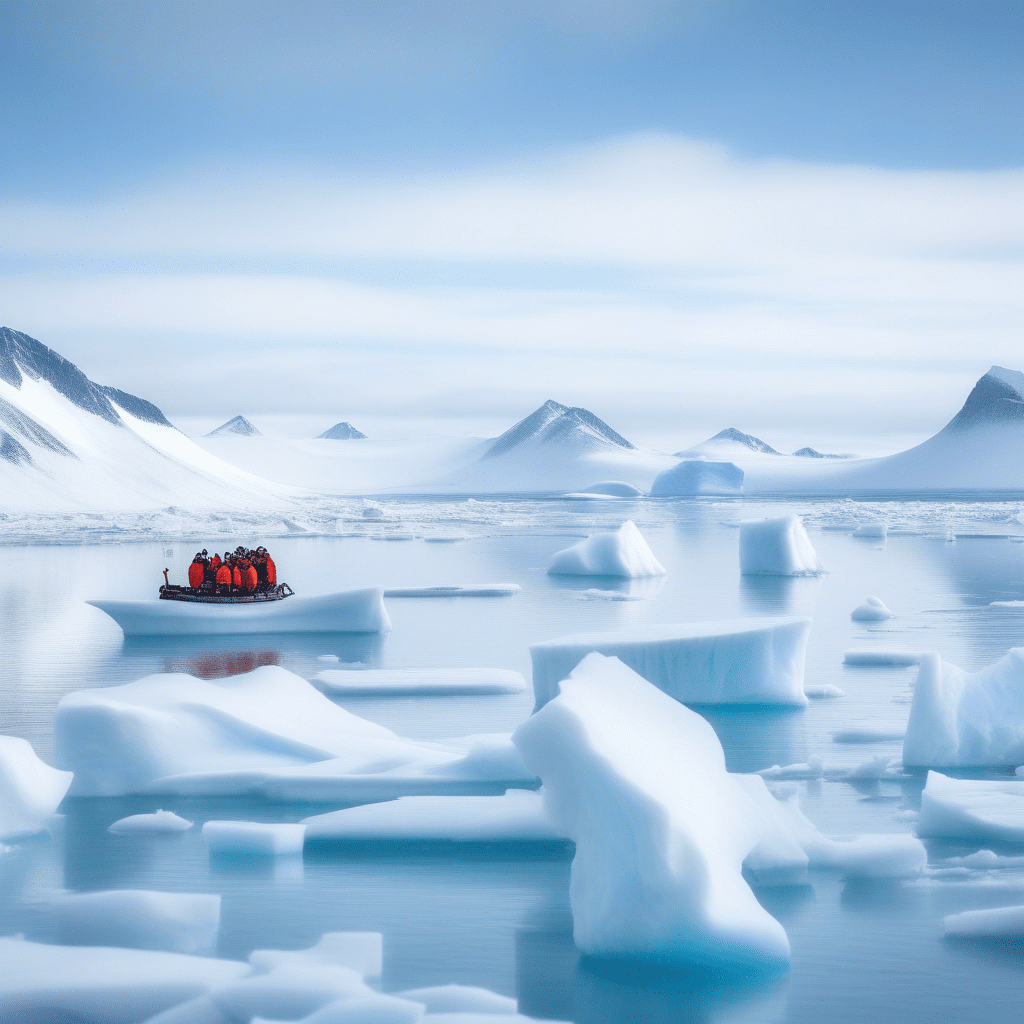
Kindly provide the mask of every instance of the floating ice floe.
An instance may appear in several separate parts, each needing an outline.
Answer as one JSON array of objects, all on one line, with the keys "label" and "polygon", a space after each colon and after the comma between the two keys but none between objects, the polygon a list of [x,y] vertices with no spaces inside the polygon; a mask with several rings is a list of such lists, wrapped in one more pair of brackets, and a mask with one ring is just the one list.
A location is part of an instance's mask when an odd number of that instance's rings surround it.
[{"label": "floating ice floe", "polygon": [[1024,843],[1024,780],[967,780],[950,778],[935,771],[929,771],[922,795],[918,831],[921,836],[950,838],[979,842],[996,840],[1013,843]]},{"label": "floating ice floe", "polygon": [[365,979],[380,979],[383,969],[383,947],[382,934],[378,932],[333,932],[323,934],[314,946],[300,950],[254,950],[249,957],[249,961],[257,971],[264,972],[294,964],[330,964],[348,967]]},{"label": "floating ice floe", "polygon": [[506,694],[522,692],[527,689],[526,681],[521,674],[512,670],[489,668],[435,668],[431,669],[347,670],[325,670],[317,674],[310,682],[328,696],[348,696]]},{"label": "floating ice floe", "polygon": [[641,497],[644,492],[633,484],[624,481],[610,480],[593,483],[578,493],[589,495],[602,495],[621,498]]},{"label": "floating ice floe", "polygon": [[745,520],[740,523],[740,568],[743,575],[809,576],[822,574],[823,570],[801,520],[798,515],[772,519]]},{"label": "floating ice floe", "polygon": [[851,726],[833,733],[833,742],[841,744],[855,744],[902,740],[907,732],[907,725],[897,722],[873,722],[855,726]]},{"label": "floating ice floe", "polygon": [[133,815],[120,819],[109,826],[106,831],[117,834],[176,834],[193,828],[193,822],[183,818],[172,812],[160,809],[155,812]]},{"label": "floating ice floe", "polygon": [[341,660],[338,655],[331,654],[319,655],[317,661],[328,663],[337,663]]},{"label": "floating ice floe", "polygon": [[[517,1000],[478,987],[450,984],[403,991],[395,994],[402,998],[423,1004],[428,1014],[462,1014],[471,1013],[490,1016],[484,1019],[494,1020],[494,1015],[513,1015],[517,1013],[518,1005]],[[458,1024],[457,1020],[452,1020],[450,1024]]]},{"label": "floating ice floe", "polygon": [[666,575],[666,570],[656,558],[638,529],[632,521],[626,521],[619,529],[611,532],[593,534],[585,540],[555,554],[548,569],[549,574],[609,576],[632,578]]},{"label": "floating ice floe", "polygon": [[44,830],[48,819],[53,815],[72,783],[72,773],[54,769],[40,759],[27,741],[18,737],[0,736],[0,840],[33,834]]},{"label": "floating ice floe", "polygon": [[1024,758],[1024,648],[1013,648],[997,663],[973,673],[967,672],[933,654],[923,657],[915,686],[903,755],[904,764],[918,766],[1001,767],[1019,764]]},{"label": "floating ice floe", "polygon": [[111,890],[81,893],[60,892],[51,894],[37,904],[37,912],[54,923],[61,940],[66,943],[99,946],[118,946],[193,954],[215,949],[219,926],[221,896],[212,894],[160,892],[147,890]]},{"label": "floating ice floe", "polygon": [[[569,888],[576,946],[586,955],[665,962],[785,964],[790,946],[783,927],[760,906],[741,874],[743,860],[759,839],[759,826],[751,819],[749,798],[725,769],[723,750],[711,726],[700,716],[668,697],[619,661],[592,652],[561,683],[560,692],[515,731],[514,740],[527,763],[544,780],[546,809],[555,825],[576,843]],[[657,913],[638,913],[636,908],[657,907]]]},{"label": "floating ice floe", "polygon": [[533,785],[535,781],[506,735],[467,736],[437,743],[406,740],[387,729],[345,711],[302,678],[277,666],[266,666],[244,675],[209,682],[181,674],[154,675],[123,686],[76,691],[62,698],[55,717],[54,740],[57,762],[75,770],[74,795],[91,796],[161,793],[197,796],[256,794],[279,800],[326,799],[344,801],[387,799],[406,794],[495,791],[507,784]]},{"label": "floating ice floe", "polygon": [[794,780],[817,779],[822,777],[824,769],[820,759],[810,758],[807,762],[797,763],[785,766],[774,765],[769,768],[760,770],[754,774],[766,779],[777,780]]},{"label": "floating ice floe", "polygon": [[305,825],[293,823],[270,823],[235,821],[208,821],[203,825],[202,836],[210,853],[215,855],[275,856],[301,854],[304,840]]},{"label": "floating ice floe", "polygon": [[1024,601],[1018,600],[1006,600],[998,601],[990,601],[988,607],[1015,608],[1024,608]]},{"label": "floating ice floe", "polygon": [[920,664],[923,654],[919,652],[888,650],[873,650],[851,649],[844,653],[844,664],[853,666],[868,667],[907,667]]},{"label": "floating ice floe", "polygon": [[497,584],[446,585],[422,587],[386,588],[383,596],[390,598],[434,598],[457,597],[494,597],[509,596],[520,593],[523,588],[518,584],[503,583]]},{"label": "floating ice floe", "polygon": [[625,591],[606,590],[597,588],[590,588],[576,593],[578,599],[587,601],[602,600],[614,602],[628,602],[644,600],[644,595]]},{"label": "floating ice floe", "polygon": [[869,539],[887,540],[888,525],[884,522],[862,523],[856,527],[853,532],[854,537]]},{"label": "floating ice floe", "polygon": [[811,699],[830,699],[845,696],[845,691],[833,684],[804,684],[804,695]]},{"label": "floating ice floe", "polygon": [[592,651],[617,658],[674,699],[686,703],[807,705],[803,687],[806,647],[812,620],[804,618],[751,618],[718,622],[644,626],[625,631],[566,637],[531,646],[534,693],[539,706],[557,694],[559,683]]},{"label": "floating ice floe", "polygon": [[729,496],[743,494],[744,471],[733,462],[715,462],[695,459],[681,461],[676,465],[660,473],[654,480],[650,492],[652,497],[685,496]]},{"label": "floating ice floe", "polygon": [[868,596],[865,601],[851,612],[851,619],[855,621],[885,621],[895,616],[877,596]]},{"label": "floating ice floe", "polygon": [[942,922],[943,935],[952,938],[1024,938],[1024,906],[1010,906],[998,908],[971,910],[945,916]]}]

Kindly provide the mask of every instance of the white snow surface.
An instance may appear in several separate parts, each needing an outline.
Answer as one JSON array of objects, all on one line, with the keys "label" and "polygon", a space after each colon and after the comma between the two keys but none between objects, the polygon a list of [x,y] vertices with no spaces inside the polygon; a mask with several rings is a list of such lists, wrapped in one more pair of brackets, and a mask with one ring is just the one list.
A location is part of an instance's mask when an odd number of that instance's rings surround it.
[{"label": "white snow surface", "polygon": [[918,831],[921,836],[950,838],[973,842],[1001,841],[1011,843],[1024,843],[1024,780],[1000,780],[954,779],[935,771],[929,771],[922,795]]},{"label": "white snow surface", "polygon": [[878,596],[868,596],[865,601],[851,612],[851,620],[868,622],[885,621],[895,616]]},{"label": "white snow surface", "polygon": [[202,835],[210,854],[217,855],[276,856],[301,854],[303,847],[305,828],[303,824],[289,823],[272,823],[237,821],[211,821],[203,824]]},{"label": "white snow surface", "polygon": [[682,461],[659,474],[651,484],[651,497],[688,496],[726,496],[743,494],[744,471],[733,462],[717,462],[695,459]]},{"label": "white snow surface", "polygon": [[945,916],[942,922],[943,933],[946,937],[965,938],[1024,938],[1024,906],[1009,906],[998,908],[971,910]]},{"label": "white snow surface", "polygon": [[33,834],[44,830],[48,819],[53,815],[73,781],[71,773],[54,769],[41,760],[27,741],[21,738],[0,735],[0,840]]},{"label": "white snow surface", "polygon": [[643,536],[631,520],[627,520],[618,530],[594,534],[568,548],[554,554],[547,573],[557,575],[584,575],[634,578],[666,575],[666,570],[654,555]]},{"label": "white snow surface", "polygon": [[422,668],[424,669],[349,670],[333,669],[321,671],[311,680],[312,684],[329,696],[504,694],[522,692],[527,689],[527,683],[521,674],[512,670],[491,668]]},{"label": "white snow surface", "polygon": [[741,574],[746,575],[770,575],[795,576],[818,575],[823,571],[800,516],[792,515],[773,519],[745,520],[740,523],[740,534],[739,545]]},{"label": "white snow surface", "polygon": [[589,485],[580,493],[588,495],[602,495],[611,497],[628,498],[643,496],[644,492],[638,487],[628,482],[615,480],[605,480]]},{"label": "white snow surface", "polygon": [[765,618],[713,622],[641,626],[630,630],[560,638],[531,646],[533,685],[538,706],[557,695],[559,683],[592,651],[615,657],[670,696],[684,703],[711,704],[775,704],[805,706],[808,702],[803,690],[806,647],[811,625],[809,618]]},{"label": "white snow surface", "polygon": [[942,767],[997,767],[1019,765],[1024,759],[1024,648],[1013,648],[999,661],[974,673],[967,672],[933,654],[923,656],[917,678],[903,752],[904,763],[908,765]]},{"label": "white snow surface", "polygon": [[155,812],[133,815],[120,819],[109,826],[107,831],[116,834],[176,834],[193,828],[193,822],[187,820],[170,811],[160,809]]},{"label": "white snow surface", "polygon": [[262,794],[272,799],[383,799],[410,793],[465,791],[496,782],[532,784],[534,780],[505,735],[472,736],[436,743],[406,740],[387,729],[345,711],[300,677],[278,666],[265,666],[243,675],[210,682],[182,674],[159,674],[117,687],[85,689],[68,694],[59,702],[54,725],[55,759],[75,770],[74,795],[105,796],[145,793],[192,795]]},{"label": "white snow surface", "polygon": [[657,689],[618,660],[592,652],[561,683],[560,693],[515,730],[514,740],[527,763],[544,780],[546,809],[556,827],[566,832],[577,844],[569,881],[575,945],[585,954],[602,957],[702,964],[785,964],[790,956],[784,928],[760,906],[741,874],[743,860],[760,839],[760,829],[751,816],[751,801],[725,769],[724,754],[712,727],[702,718]]}]

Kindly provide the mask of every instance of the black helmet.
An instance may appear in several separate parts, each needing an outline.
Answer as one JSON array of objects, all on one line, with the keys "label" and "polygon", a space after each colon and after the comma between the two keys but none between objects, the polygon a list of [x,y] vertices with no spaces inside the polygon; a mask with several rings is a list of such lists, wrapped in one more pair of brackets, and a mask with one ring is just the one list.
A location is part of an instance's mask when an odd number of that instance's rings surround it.
[{"label": "black helmet", "polygon": [[207,553],[207,549],[203,548],[205,549],[202,549],[201,553],[203,556],[207,556],[208,552]]}]

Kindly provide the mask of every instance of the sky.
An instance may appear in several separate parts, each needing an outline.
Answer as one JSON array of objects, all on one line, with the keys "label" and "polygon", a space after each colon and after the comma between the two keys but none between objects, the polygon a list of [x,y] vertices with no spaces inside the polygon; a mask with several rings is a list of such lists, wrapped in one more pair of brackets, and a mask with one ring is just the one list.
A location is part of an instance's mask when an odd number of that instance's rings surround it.
[{"label": "sky", "polygon": [[271,419],[506,425],[549,398],[590,408],[627,436],[692,439],[728,426],[776,436],[926,435],[946,422],[992,362],[1023,369],[1024,225],[1024,5],[1019,0],[962,2],[752,0],[424,2],[0,2],[0,321],[50,344],[97,380],[140,394],[182,420],[215,420],[239,413]]}]

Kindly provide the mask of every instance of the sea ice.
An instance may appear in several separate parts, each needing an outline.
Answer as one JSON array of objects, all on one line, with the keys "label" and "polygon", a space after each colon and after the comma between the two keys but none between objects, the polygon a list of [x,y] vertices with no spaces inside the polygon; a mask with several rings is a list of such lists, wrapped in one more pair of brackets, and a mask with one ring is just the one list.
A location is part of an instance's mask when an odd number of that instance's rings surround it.
[{"label": "sea ice", "polygon": [[[337,1000],[322,1007],[294,1024],[421,1024],[425,1020],[423,1004],[389,995],[374,993],[366,996]],[[281,1024],[281,1022],[257,1016],[252,1018],[251,1024]]]},{"label": "sea ice", "polygon": [[317,674],[310,682],[329,696],[410,695],[428,695],[503,694],[523,692],[528,688],[526,682],[521,674],[512,670],[489,668],[431,668],[425,669],[351,670],[325,670]]},{"label": "sea ice", "polygon": [[72,773],[52,768],[40,759],[26,740],[16,737],[0,735],[0,840],[42,832],[48,819],[57,809],[72,782]]},{"label": "sea ice", "polygon": [[845,691],[833,684],[805,684],[804,689],[805,696],[811,699],[829,699],[845,696]]},{"label": "sea ice", "polygon": [[998,840],[1013,843],[1024,843],[1024,781],[955,779],[930,770],[922,795],[918,831],[921,836],[951,838],[974,842]]},{"label": "sea ice", "polygon": [[766,779],[779,780],[814,779],[822,778],[823,766],[821,760],[811,757],[807,762],[793,764],[785,766],[774,765],[769,768],[760,770],[754,774]]},{"label": "sea ice", "polygon": [[38,905],[42,915],[56,923],[61,940],[65,943],[161,950],[194,954],[215,948],[220,918],[221,896],[209,894],[160,892],[145,890],[112,890],[81,893],[61,892],[50,894]]},{"label": "sea ice", "polygon": [[844,652],[844,664],[863,667],[880,667],[884,666],[907,667],[920,664],[923,654],[919,652],[884,650],[869,650],[851,649]]},{"label": "sea ice", "polygon": [[796,576],[819,575],[823,571],[800,517],[794,515],[775,519],[745,520],[740,523],[740,566],[742,575],[769,575]]},{"label": "sea ice", "polygon": [[492,1015],[499,1014],[517,1014],[518,1004],[516,999],[500,995],[483,988],[453,984],[414,989],[396,993],[399,997],[423,1004],[427,1012],[432,1014],[475,1013]]},{"label": "sea ice", "polygon": [[657,559],[632,521],[626,521],[618,530],[606,533],[593,534],[585,540],[554,554],[548,570],[549,574],[609,576],[632,578],[666,575],[666,570]]},{"label": "sea ice", "polygon": [[859,524],[853,531],[853,536],[861,538],[887,540],[888,524],[880,522]]},{"label": "sea ice", "polygon": [[676,465],[660,473],[654,480],[650,492],[652,497],[685,496],[727,496],[743,494],[744,471],[733,462],[715,462],[695,459],[681,461]]},{"label": "sea ice", "polygon": [[107,831],[116,834],[173,834],[185,831],[193,827],[193,822],[187,820],[172,812],[160,809],[153,813],[137,814],[120,819],[109,826]]},{"label": "sea ice", "polygon": [[1024,938],[1024,906],[1010,906],[998,908],[971,910],[945,916],[942,922],[943,933],[946,937],[965,938]]},{"label": "sea ice", "polygon": [[869,596],[865,601],[851,612],[851,619],[855,621],[885,621],[895,616],[877,596]]},{"label": "sea ice", "polygon": [[999,661],[972,674],[942,660],[937,653],[923,656],[916,681],[903,753],[904,764],[918,766],[1002,767],[1020,764],[1024,759],[1024,648],[1013,648]]},{"label": "sea ice", "polygon": [[759,904],[741,874],[742,861],[759,840],[759,830],[751,815],[751,801],[725,769],[723,750],[713,729],[704,719],[658,690],[618,660],[592,652],[561,682],[560,693],[518,728],[513,737],[529,766],[544,780],[546,808],[556,826],[577,843],[571,870],[570,894],[576,946],[587,955],[666,962],[717,963],[786,963],[790,948],[784,929]]},{"label": "sea ice", "polygon": [[203,838],[211,854],[270,856],[301,854],[303,847],[305,828],[303,824],[283,823],[268,823],[237,821],[207,821],[202,828]]},{"label": "sea ice", "polygon": [[0,960],[4,978],[0,990],[0,1021],[43,1021],[61,1015],[95,1024],[136,1024],[248,973],[249,964],[184,954],[119,948],[50,945],[0,937]]},{"label": "sea ice", "polygon": [[641,626],[625,631],[560,638],[531,646],[534,693],[539,706],[557,694],[559,683],[592,651],[617,658],[667,694],[684,703],[807,705],[803,684],[806,646],[812,620],[804,618],[753,618],[715,622]]},{"label": "sea ice", "polygon": [[320,655],[317,660],[322,662],[329,663],[337,663],[341,660],[338,655],[330,654],[326,654],[324,655]]}]

